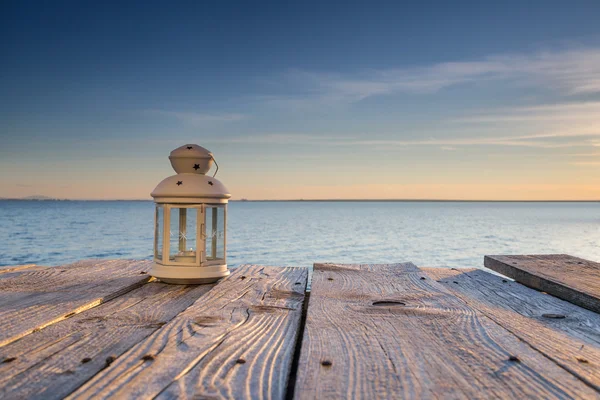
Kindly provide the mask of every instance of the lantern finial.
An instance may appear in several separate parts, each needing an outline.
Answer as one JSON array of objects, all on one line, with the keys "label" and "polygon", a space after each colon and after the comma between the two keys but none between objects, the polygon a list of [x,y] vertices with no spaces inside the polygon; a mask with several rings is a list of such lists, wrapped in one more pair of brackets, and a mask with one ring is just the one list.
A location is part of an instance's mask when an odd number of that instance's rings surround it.
[{"label": "lantern finial", "polygon": [[206,174],[210,169],[214,161],[213,154],[207,149],[201,146],[194,144],[187,144],[177,148],[170,153],[169,159],[174,170],[178,173],[185,173]]}]

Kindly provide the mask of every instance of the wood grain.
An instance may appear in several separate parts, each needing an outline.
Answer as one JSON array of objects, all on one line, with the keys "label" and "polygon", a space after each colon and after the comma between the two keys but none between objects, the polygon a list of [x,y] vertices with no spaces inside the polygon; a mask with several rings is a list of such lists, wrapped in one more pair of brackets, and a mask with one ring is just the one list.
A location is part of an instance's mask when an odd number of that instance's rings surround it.
[{"label": "wood grain", "polygon": [[12,277],[19,275],[25,272],[36,271],[43,270],[49,267],[43,266],[39,266],[35,264],[25,264],[27,265],[9,266],[0,266],[0,279]]},{"label": "wood grain", "polygon": [[543,291],[565,300],[596,312],[600,314],[600,264],[590,261],[562,254],[556,255],[501,255],[485,256],[484,263],[486,267],[514,279],[518,282],[535,289]]},{"label": "wood grain", "polygon": [[427,275],[441,283],[471,306],[480,311],[565,369],[573,373],[590,386],[600,391],[600,315],[570,303],[481,270],[459,270],[423,268]]},{"label": "wood grain", "polygon": [[119,398],[247,398],[260,399],[265,398],[282,399],[285,395],[301,316],[308,269],[252,266],[241,266],[193,305],[154,334],[131,349],[73,394],[70,398],[110,397]]},{"label": "wood grain", "polygon": [[88,260],[69,265],[24,272],[0,280],[0,348],[34,331],[64,319],[69,316],[96,306],[142,285],[151,278],[143,272],[149,269],[151,261],[108,260],[110,261]]},{"label": "wood grain", "polygon": [[136,289],[106,303],[26,336],[0,349],[0,360],[12,360],[0,364],[0,398],[60,399],[65,397],[106,367],[108,357],[117,357],[153,333],[211,289],[213,285],[191,286],[175,285],[153,282]]},{"label": "wood grain", "polygon": [[393,266],[315,265],[311,295],[297,374],[295,398],[302,399],[324,398],[451,398],[470,399],[509,398],[597,398],[599,393],[553,362],[479,311],[472,308],[442,285],[429,278],[411,263]]}]

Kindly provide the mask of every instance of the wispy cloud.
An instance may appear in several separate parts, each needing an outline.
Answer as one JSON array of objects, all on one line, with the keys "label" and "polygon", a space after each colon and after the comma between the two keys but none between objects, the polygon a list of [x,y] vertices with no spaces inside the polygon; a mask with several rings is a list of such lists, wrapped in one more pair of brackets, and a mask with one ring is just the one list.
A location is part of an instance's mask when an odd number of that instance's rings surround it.
[{"label": "wispy cloud", "polygon": [[598,157],[600,160],[600,152],[594,152],[590,153],[575,153],[567,154],[567,155],[575,157]]},{"label": "wispy cloud", "polygon": [[582,166],[600,166],[600,161],[585,161],[581,162],[572,162],[571,165]]},{"label": "wispy cloud", "polygon": [[[206,138],[203,142],[210,143],[233,144],[248,144],[253,143],[283,145],[301,144],[320,147],[330,146],[339,148],[344,147],[382,147],[380,148],[427,146],[436,147],[445,151],[453,151],[461,147],[488,146],[523,147],[548,149],[582,147],[584,144],[591,145],[580,141],[564,141],[554,137],[546,138],[542,136],[539,138],[534,135],[487,137],[459,137],[416,139],[363,139],[372,135],[368,133],[356,135],[319,135],[296,133],[268,133],[266,134],[256,134],[237,137],[225,136]],[[391,133],[387,136],[396,136]]]},{"label": "wispy cloud", "polygon": [[[265,85],[271,92],[253,98],[261,105],[267,105],[271,114],[275,106],[298,110],[319,111],[328,107],[352,104],[372,97],[399,94],[425,95],[435,93],[452,86],[468,84],[476,85],[497,82],[521,89],[527,87],[554,91],[557,103],[471,111],[466,115],[442,121],[434,128],[435,134],[428,132],[432,124],[418,132],[405,130],[396,132],[363,132],[350,135],[340,132],[336,134],[270,133],[243,136],[231,135],[204,139],[208,141],[233,144],[259,143],[289,145],[313,144],[323,146],[361,146],[382,147],[435,146],[442,150],[450,151],[469,146],[499,146],[547,149],[570,148],[600,147],[600,101],[588,101],[600,94],[600,47],[571,47],[527,54],[509,54],[493,55],[473,60],[445,62],[408,68],[375,69],[344,73],[329,73],[299,70],[291,70],[275,77]],[[238,121],[247,117],[244,113],[206,113],[154,110],[152,112],[193,126]]]},{"label": "wispy cloud", "polygon": [[411,68],[398,68],[371,70],[352,73],[326,73],[296,70],[289,71],[278,78],[279,88],[284,87],[289,91],[285,94],[260,97],[264,101],[295,106],[354,103],[370,97],[398,93],[422,94],[433,93],[454,85],[491,81],[509,81],[520,86],[537,86],[553,89],[565,96],[600,93],[600,47],[580,47],[529,54],[515,54],[493,55],[477,60],[467,61],[445,62]]},{"label": "wispy cloud", "polygon": [[179,120],[182,123],[193,126],[202,126],[208,123],[223,122],[229,122],[238,121],[247,117],[243,114],[237,113],[210,113],[188,112],[161,110],[148,110],[145,112],[155,115],[159,115]]},{"label": "wispy cloud", "polygon": [[582,143],[577,141],[567,142],[556,142],[527,140],[526,136],[518,137],[499,137],[481,138],[473,137],[440,139],[418,140],[361,140],[339,143],[341,145],[380,146],[397,146],[401,147],[416,146],[423,146],[450,147],[454,148],[468,146],[497,146],[520,147],[528,147],[549,149],[558,148],[581,147]]},{"label": "wispy cloud", "polygon": [[[509,131],[520,131],[521,134],[512,138],[502,138],[525,144],[533,143],[535,147],[583,147],[600,146],[600,101],[584,101],[582,102],[569,102],[521,107],[500,108],[496,110],[489,110],[481,112],[475,112],[468,116],[454,119],[448,121],[458,126],[467,126],[480,128],[484,130],[491,126]],[[572,142],[564,142],[568,139]]]},{"label": "wispy cloud", "polygon": [[452,119],[450,122],[459,123],[470,123],[477,124],[523,122],[564,122],[570,125],[575,122],[582,123],[596,123],[600,124],[600,102],[585,101],[583,102],[571,102],[530,106],[503,108],[478,112],[472,112],[469,116]]},{"label": "wispy cloud", "polygon": [[322,144],[337,143],[338,140],[345,140],[349,138],[330,135],[318,135],[299,133],[266,133],[265,134],[236,136],[224,136],[208,138],[204,141],[209,143],[246,144],[279,144],[283,145],[296,144],[308,144],[315,143]]}]

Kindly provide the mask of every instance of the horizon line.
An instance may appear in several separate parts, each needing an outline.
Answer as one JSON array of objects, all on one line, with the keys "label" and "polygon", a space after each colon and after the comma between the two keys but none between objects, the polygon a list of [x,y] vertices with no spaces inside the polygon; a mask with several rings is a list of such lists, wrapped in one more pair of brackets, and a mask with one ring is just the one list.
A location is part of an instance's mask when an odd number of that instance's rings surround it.
[{"label": "horizon line", "polygon": [[[506,199],[502,200],[496,199],[430,199],[425,198],[421,199],[239,199],[229,200],[229,202],[508,202],[538,202],[543,203],[572,202],[587,203],[600,202],[600,199],[592,200],[587,200],[581,199],[577,200],[555,199],[523,200],[519,199]],[[16,198],[0,198],[0,201],[31,201],[35,202],[52,201],[144,201],[153,202],[153,199],[92,199],[64,199],[54,198],[38,199]]]}]

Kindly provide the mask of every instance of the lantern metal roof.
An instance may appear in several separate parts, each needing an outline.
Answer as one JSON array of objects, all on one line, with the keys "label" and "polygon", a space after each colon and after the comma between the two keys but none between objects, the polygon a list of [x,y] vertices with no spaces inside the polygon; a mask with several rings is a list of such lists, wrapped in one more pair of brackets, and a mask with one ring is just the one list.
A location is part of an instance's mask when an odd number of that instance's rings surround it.
[{"label": "lantern metal roof", "polygon": [[198,145],[192,144],[187,144],[172,151],[169,157],[172,167],[178,173],[161,181],[152,192],[151,195],[157,203],[227,203],[231,195],[226,187],[218,179],[205,175],[211,168],[214,162],[214,156],[210,151]]}]

